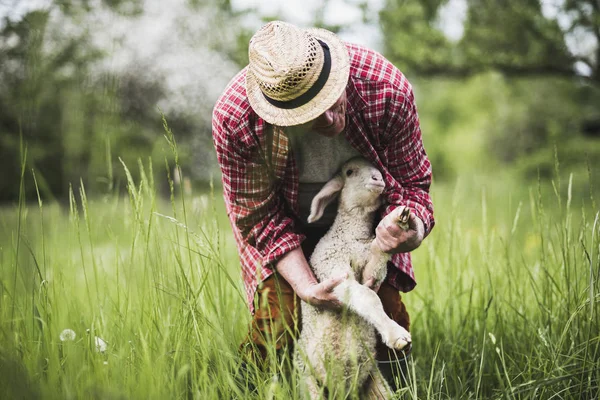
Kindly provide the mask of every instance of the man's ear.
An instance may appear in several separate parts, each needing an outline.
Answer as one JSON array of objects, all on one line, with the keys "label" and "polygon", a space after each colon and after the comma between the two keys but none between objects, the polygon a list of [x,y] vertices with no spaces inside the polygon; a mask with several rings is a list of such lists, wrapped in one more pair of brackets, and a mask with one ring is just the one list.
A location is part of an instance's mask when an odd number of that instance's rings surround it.
[{"label": "man's ear", "polygon": [[337,174],[335,177],[326,183],[313,199],[311,203],[311,212],[307,220],[309,224],[316,221],[322,217],[325,208],[335,199],[342,189],[344,185],[344,181],[341,175]]}]

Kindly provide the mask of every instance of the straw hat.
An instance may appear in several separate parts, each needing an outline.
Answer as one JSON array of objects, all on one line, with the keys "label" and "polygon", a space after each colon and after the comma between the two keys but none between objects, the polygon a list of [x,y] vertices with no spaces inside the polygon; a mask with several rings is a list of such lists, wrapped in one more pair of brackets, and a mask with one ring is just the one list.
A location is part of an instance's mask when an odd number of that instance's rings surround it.
[{"label": "straw hat", "polygon": [[258,115],[270,124],[281,126],[299,125],[314,119],[331,107],[343,93],[347,84],[349,75],[349,56],[345,45],[333,32],[318,28],[302,29],[282,21],[272,21],[258,30],[249,42],[249,64],[246,76],[246,92],[251,106]]}]

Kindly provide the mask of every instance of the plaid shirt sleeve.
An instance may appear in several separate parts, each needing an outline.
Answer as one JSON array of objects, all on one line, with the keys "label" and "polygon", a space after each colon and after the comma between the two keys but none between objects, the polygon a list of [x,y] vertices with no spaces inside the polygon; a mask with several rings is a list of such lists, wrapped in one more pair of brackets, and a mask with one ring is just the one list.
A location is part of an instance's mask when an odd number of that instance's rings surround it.
[{"label": "plaid shirt sleeve", "polygon": [[290,216],[290,206],[286,200],[285,194],[288,189],[285,182],[289,181],[290,161],[285,137],[280,138],[278,146],[266,146],[265,123],[255,117],[246,100],[242,77],[238,76],[232,82],[213,110],[212,130],[217,157],[221,169],[225,203],[234,232],[240,253],[249,301],[253,296],[252,283],[247,281],[254,278],[258,283],[272,273],[273,267],[267,268],[285,254],[299,246],[304,237],[294,232],[294,220]]},{"label": "plaid shirt sleeve", "polygon": [[294,233],[294,223],[285,211],[286,206],[275,182],[271,182],[269,167],[255,158],[242,143],[238,143],[228,134],[227,129],[220,125],[217,117],[213,126],[213,134],[216,140],[217,157],[221,168],[224,187],[224,193],[230,218],[235,225],[244,241],[249,245],[254,247],[261,255],[262,266],[272,264],[287,252],[299,246],[302,239],[301,235]]},{"label": "plaid shirt sleeve", "polygon": [[[382,212],[383,217],[399,206],[408,206],[423,221],[426,235],[430,232],[434,225],[432,201],[429,194],[432,173],[430,162],[424,149],[419,121],[412,86],[403,74],[395,66],[379,53],[359,45],[348,44],[351,57],[351,96],[349,96],[349,111],[363,115],[364,119],[354,118],[356,132],[350,133],[356,147],[383,172],[386,183],[385,197],[388,205]],[[394,257],[396,266],[405,265],[408,276],[412,270],[408,255]]]},{"label": "plaid shirt sleeve", "polygon": [[388,170],[396,181],[400,184],[387,194],[388,205],[384,211],[385,216],[400,205],[408,206],[424,224],[425,235],[429,234],[435,223],[433,215],[433,206],[429,191],[432,173],[431,166],[423,145],[418,115],[412,89],[406,80],[404,81],[405,87],[397,92],[401,94],[401,100],[391,101],[392,106],[389,110],[390,119],[386,130],[387,140],[389,144],[388,150],[387,165]]},{"label": "plaid shirt sleeve", "polygon": [[[348,102],[350,121],[347,132],[347,137],[355,147],[383,173],[386,186],[384,194],[387,206],[381,212],[381,218],[400,206],[408,206],[423,222],[427,235],[434,226],[433,207],[429,192],[431,181],[431,166],[424,149],[412,87],[404,75],[390,62],[377,52],[356,44],[348,44],[351,61]],[[416,282],[410,253],[399,253],[393,255],[388,267],[387,281],[398,289],[405,292],[411,291],[415,287]]]}]

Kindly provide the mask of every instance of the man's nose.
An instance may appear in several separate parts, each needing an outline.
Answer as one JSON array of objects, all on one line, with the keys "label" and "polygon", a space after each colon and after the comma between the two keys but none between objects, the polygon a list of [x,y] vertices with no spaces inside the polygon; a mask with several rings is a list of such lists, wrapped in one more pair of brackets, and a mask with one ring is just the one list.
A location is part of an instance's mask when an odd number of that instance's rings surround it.
[{"label": "man's nose", "polygon": [[333,122],[333,114],[332,110],[328,110],[319,116],[319,125],[326,126],[331,125]]}]

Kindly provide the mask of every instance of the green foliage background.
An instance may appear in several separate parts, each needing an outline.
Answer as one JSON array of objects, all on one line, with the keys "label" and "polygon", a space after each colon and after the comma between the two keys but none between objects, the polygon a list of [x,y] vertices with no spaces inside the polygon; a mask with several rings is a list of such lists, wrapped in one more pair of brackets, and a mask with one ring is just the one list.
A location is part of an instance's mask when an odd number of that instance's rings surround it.
[{"label": "green foliage background", "polygon": [[[297,398],[299,381],[272,358],[271,370],[259,373],[257,393],[241,388],[233,381],[241,362],[236,348],[246,333],[248,317],[239,276],[239,264],[220,195],[219,176],[211,140],[210,111],[218,93],[207,93],[184,108],[160,110],[173,99],[164,76],[143,74],[144,65],[121,71],[102,67],[113,54],[98,43],[89,18],[101,13],[133,21],[143,16],[150,2],[135,0],[60,0],[2,21],[0,28],[0,357],[0,398]],[[415,90],[426,149],[433,165],[437,227],[414,255],[419,287],[405,297],[413,319],[415,346],[411,382],[402,394],[406,398],[597,398],[600,378],[599,327],[600,230],[597,204],[600,168],[600,4],[595,0],[386,0],[380,9],[367,2],[344,2],[361,11],[361,21],[381,33],[381,51],[407,75]],[[245,66],[248,38],[263,22],[279,15],[222,1],[195,0],[183,3],[190,22],[174,33],[215,54],[235,69]],[[345,35],[351,27],[329,22],[332,3],[325,1],[316,8],[311,23]],[[444,31],[444,14],[461,20],[462,34],[453,38]],[[65,343],[57,337],[65,327],[77,331],[77,341]],[[108,341],[108,351],[97,352],[94,335]],[[208,71],[206,81],[217,81],[217,71]],[[192,28],[201,16],[203,26],[196,32]],[[465,13],[451,12],[462,4]],[[170,128],[164,129],[161,110]]]}]

